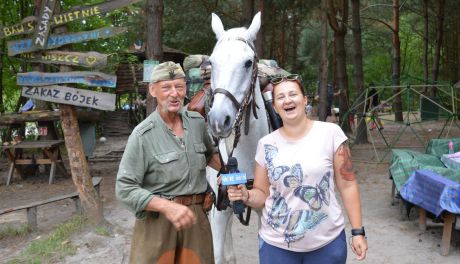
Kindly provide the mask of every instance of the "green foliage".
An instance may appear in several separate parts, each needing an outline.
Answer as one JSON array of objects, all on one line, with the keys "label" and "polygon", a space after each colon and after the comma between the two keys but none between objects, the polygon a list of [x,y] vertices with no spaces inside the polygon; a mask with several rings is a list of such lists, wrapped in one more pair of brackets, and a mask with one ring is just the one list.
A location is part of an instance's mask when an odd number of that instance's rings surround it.
[{"label": "green foliage", "polygon": [[26,263],[55,263],[61,260],[66,256],[70,254],[74,254],[76,251],[76,247],[70,243],[69,239],[70,239],[72,235],[83,229],[87,224],[87,219],[81,216],[75,216],[70,220],[58,226],[48,237],[39,239],[34,241],[17,257],[8,261],[7,264]]},{"label": "green foliage", "polygon": [[28,234],[31,230],[30,225],[26,224],[28,223],[24,223],[20,225],[7,225],[0,228],[0,240],[11,237],[22,237]]}]

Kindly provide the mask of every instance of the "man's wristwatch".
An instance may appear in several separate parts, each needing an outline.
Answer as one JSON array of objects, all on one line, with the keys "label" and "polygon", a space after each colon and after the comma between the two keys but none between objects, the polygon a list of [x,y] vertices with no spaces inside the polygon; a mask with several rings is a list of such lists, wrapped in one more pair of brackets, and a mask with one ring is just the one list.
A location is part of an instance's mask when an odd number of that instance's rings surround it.
[{"label": "man's wristwatch", "polygon": [[354,236],[361,236],[365,237],[365,231],[364,227],[360,227],[362,228],[352,229],[351,230],[351,235]]}]

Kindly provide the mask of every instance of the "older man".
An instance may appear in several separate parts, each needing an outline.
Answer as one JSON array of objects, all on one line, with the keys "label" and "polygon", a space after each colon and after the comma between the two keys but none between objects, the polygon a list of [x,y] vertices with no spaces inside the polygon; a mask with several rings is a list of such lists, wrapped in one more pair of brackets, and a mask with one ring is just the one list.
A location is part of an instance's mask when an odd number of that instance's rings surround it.
[{"label": "older man", "polygon": [[137,217],[134,229],[131,247],[130,263],[214,263],[211,230],[204,207],[208,207],[207,185],[205,170],[207,164],[216,169],[221,166],[214,146],[206,131],[206,127],[203,117],[198,113],[184,110],[183,105],[186,89],[185,75],[180,65],[170,62],[165,62],[158,65],[153,71],[149,91],[151,95],[157,99],[158,104],[156,110],[135,128],[130,136],[117,173],[116,190],[117,198],[131,209]]}]

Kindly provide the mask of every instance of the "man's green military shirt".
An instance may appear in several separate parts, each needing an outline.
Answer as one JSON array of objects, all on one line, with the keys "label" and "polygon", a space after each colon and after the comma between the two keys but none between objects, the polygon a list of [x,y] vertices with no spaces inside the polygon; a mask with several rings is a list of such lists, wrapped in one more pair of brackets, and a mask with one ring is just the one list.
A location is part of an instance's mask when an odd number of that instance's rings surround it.
[{"label": "man's green military shirt", "polygon": [[198,194],[205,192],[207,188],[206,171],[206,165],[212,154],[217,151],[212,142],[206,130],[206,125],[204,119],[199,113],[183,110],[180,111],[183,123],[184,133],[182,142],[174,135],[157,112],[155,111],[135,128],[129,138],[118,170],[116,185],[116,197],[130,208],[141,219],[144,215],[144,209],[152,198],[156,195],[171,197],[182,195]]}]

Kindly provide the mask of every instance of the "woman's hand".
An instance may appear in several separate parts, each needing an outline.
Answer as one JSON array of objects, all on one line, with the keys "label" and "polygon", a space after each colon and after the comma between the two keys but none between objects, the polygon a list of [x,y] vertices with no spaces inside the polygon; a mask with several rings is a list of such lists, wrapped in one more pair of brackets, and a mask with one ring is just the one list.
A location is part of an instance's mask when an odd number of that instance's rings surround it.
[{"label": "woman's hand", "polygon": [[365,237],[361,235],[357,236],[354,236],[352,237],[351,248],[354,253],[355,253],[356,257],[357,260],[361,260],[365,259],[368,248],[367,241]]},{"label": "woman's hand", "polygon": [[242,200],[244,204],[245,203],[248,201],[249,197],[249,193],[245,185],[239,184],[241,185],[235,186],[229,186],[227,189],[228,196],[230,201],[235,201]]}]

